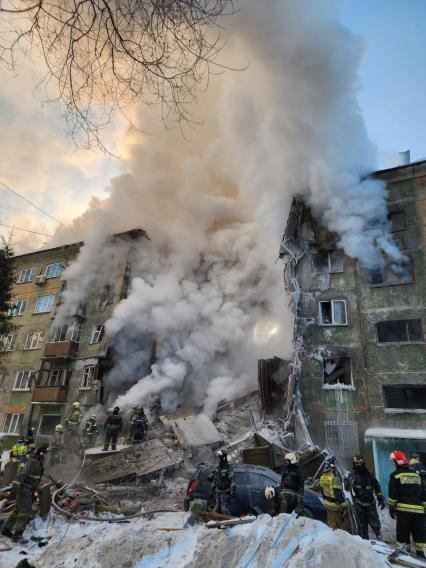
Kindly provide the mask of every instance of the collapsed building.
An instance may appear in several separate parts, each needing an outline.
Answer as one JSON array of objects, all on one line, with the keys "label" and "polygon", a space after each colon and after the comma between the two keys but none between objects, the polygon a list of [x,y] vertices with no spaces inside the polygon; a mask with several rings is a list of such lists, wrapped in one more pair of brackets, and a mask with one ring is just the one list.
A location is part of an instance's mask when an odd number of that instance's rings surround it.
[{"label": "collapsed building", "polygon": [[95,286],[84,305],[76,305],[72,316],[57,328],[51,325],[62,302],[62,295],[66,285],[61,273],[76,257],[83,243],[77,243],[25,254],[15,257],[14,271],[15,275],[10,312],[15,329],[6,336],[0,337],[0,424],[6,447],[10,447],[19,434],[24,434],[29,426],[33,426],[38,442],[48,441],[56,425],[64,421],[73,402],[79,401],[83,412],[97,404],[106,404],[108,397],[108,387],[104,379],[112,364],[112,354],[104,327],[118,302],[126,296],[130,281],[129,260],[132,250],[146,238],[146,233],[139,228],[112,236],[111,261],[114,266],[109,283],[99,288]]},{"label": "collapsed building", "polygon": [[426,463],[426,377],[424,333],[426,310],[425,266],[426,218],[426,160],[375,172],[371,177],[385,181],[388,187],[389,222],[394,239],[405,257],[404,265],[397,267],[390,264],[368,270],[359,262],[345,255],[338,245],[337,238],[314,220],[308,207],[295,199],[292,205],[280,251],[285,264],[284,274],[285,286],[290,294],[295,316],[294,339],[295,352],[288,390],[286,408],[302,415],[317,445],[330,448],[345,465],[349,465],[351,457],[359,452],[369,457],[383,488],[386,488],[392,466],[388,459],[391,449],[400,448],[410,454],[416,451]]}]

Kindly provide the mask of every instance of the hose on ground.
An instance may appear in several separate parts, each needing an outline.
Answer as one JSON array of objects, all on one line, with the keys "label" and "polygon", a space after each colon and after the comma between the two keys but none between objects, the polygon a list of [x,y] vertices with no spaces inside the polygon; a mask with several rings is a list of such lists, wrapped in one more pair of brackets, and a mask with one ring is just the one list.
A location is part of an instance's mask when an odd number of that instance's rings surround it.
[{"label": "hose on ground", "polygon": [[56,499],[59,494],[66,490],[69,485],[68,483],[54,491],[52,498],[52,505],[58,513],[70,519],[76,520],[115,523],[124,523],[132,519],[152,515],[157,513],[178,512],[174,509],[158,509],[136,513],[128,516],[124,516],[120,518],[102,518],[91,516],[86,516],[70,512],[64,509],[57,504]]}]

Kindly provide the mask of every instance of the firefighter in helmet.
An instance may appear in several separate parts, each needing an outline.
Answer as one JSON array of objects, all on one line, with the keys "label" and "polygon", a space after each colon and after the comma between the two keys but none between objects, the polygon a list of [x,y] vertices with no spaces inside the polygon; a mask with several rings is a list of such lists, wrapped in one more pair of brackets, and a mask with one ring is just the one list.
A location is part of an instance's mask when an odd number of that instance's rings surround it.
[{"label": "firefighter in helmet", "polygon": [[396,520],[396,536],[397,544],[405,543],[409,545],[411,535],[414,541],[417,555],[423,557],[426,546],[426,527],[425,523],[426,489],[419,474],[411,469],[410,469],[407,458],[404,452],[396,450],[390,454],[390,459],[394,462],[396,469],[391,474],[389,479],[388,494],[389,513],[392,518]]},{"label": "firefighter in helmet", "polygon": [[332,530],[341,529],[350,532],[351,526],[349,511],[349,507],[344,495],[343,488],[342,479],[336,467],[336,459],[333,457],[326,461],[324,470],[320,478],[320,484],[327,514],[327,524]]},{"label": "firefighter in helmet", "polygon": [[50,464],[53,465],[59,463],[63,463],[64,459],[64,451],[65,447],[64,438],[64,429],[62,425],[58,424],[55,428],[50,444],[51,451],[50,460]]},{"label": "firefighter in helmet", "polygon": [[225,515],[231,515],[231,500],[236,490],[235,475],[232,467],[229,463],[227,453],[224,449],[219,449],[216,453],[218,461],[218,465],[214,473],[213,480],[213,487],[215,491],[216,497],[215,512]]},{"label": "firefighter in helmet", "polygon": [[282,478],[278,494],[279,510],[280,513],[292,513],[295,509],[300,515],[303,511],[304,485],[304,476],[298,461],[298,456],[293,452],[284,454],[284,466],[282,474]]},{"label": "firefighter in helmet", "polygon": [[353,457],[353,465],[352,470],[345,479],[345,489],[351,493],[353,500],[353,504],[356,517],[359,527],[359,535],[364,539],[369,539],[369,525],[374,532],[377,539],[381,541],[381,525],[376,506],[376,499],[381,509],[385,509],[385,500],[379,483],[375,476],[367,469],[364,458],[359,455]]}]

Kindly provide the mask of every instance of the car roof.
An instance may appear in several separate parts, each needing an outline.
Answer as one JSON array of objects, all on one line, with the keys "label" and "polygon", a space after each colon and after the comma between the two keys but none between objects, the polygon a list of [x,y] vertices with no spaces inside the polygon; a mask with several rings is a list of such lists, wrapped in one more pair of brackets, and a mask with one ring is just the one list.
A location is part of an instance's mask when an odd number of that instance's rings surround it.
[{"label": "car roof", "polygon": [[[263,474],[267,475],[271,477],[275,477],[280,479],[280,475],[271,469],[267,467],[254,464],[240,463],[231,464],[235,472],[242,472],[247,471],[255,473]],[[215,469],[215,465],[205,463],[201,463],[197,465],[197,469],[200,468],[204,468]]]}]

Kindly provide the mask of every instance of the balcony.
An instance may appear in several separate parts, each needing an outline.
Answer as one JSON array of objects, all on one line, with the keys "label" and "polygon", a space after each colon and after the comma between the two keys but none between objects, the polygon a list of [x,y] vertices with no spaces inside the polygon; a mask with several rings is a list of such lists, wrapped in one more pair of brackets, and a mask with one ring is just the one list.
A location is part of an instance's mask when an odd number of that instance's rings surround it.
[{"label": "balcony", "polygon": [[61,359],[76,358],[78,350],[78,343],[68,340],[63,341],[50,342],[46,343],[43,354],[43,358],[52,359]]},{"label": "balcony", "polygon": [[32,395],[32,402],[51,402],[62,403],[66,402],[67,396],[68,387],[58,386],[35,386]]}]

